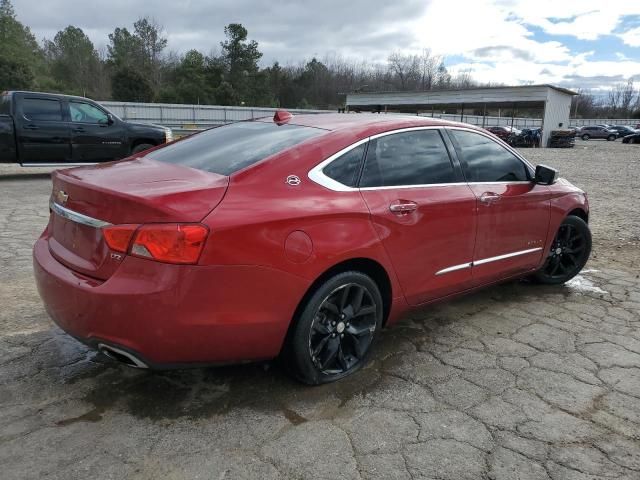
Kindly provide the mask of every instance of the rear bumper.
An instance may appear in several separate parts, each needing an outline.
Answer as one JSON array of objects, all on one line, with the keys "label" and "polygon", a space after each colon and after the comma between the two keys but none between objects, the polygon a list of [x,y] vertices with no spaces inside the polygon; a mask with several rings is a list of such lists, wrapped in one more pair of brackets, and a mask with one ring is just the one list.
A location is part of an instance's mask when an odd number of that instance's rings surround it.
[{"label": "rear bumper", "polygon": [[38,290],[48,313],[57,325],[74,337],[94,348],[100,343],[118,348],[134,355],[149,366],[162,368],[187,364],[212,364],[267,359],[278,355],[297,304],[309,286],[309,281],[281,271],[261,266],[212,266],[170,265],[133,257],[126,257],[113,275],[107,281],[100,281],[78,274],[57,261],[50,253],[45,233],[34,245],[34,271]]}]

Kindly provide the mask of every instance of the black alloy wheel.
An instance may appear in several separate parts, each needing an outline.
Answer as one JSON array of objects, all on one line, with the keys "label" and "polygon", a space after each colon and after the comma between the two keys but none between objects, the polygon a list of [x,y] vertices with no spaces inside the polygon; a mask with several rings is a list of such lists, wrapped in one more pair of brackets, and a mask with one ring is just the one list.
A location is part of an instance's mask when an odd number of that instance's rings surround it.
[{"label": "black alloy wheel", "polygon": [[353,271],[341,273],[330,279],[320,286],[306,304],[296,324],[289,346],[289,366],[293,368],[295,376],[302,381],[309,384],[327,383],[344,377],[354,372],[364,364],[382,324],[383,306],[380,291],[372,279],[362,273]]},{"label": "black alloy wheel", "polygon": [[562,284],[569,280],[579,273],[587,262],[591,251],[592,241],[590,230],[586,222],[577,216],[568,216],[562,223],[551,245],[546,262],[540,271],[535,274],[535,279],[542,283],[549,284]]}]

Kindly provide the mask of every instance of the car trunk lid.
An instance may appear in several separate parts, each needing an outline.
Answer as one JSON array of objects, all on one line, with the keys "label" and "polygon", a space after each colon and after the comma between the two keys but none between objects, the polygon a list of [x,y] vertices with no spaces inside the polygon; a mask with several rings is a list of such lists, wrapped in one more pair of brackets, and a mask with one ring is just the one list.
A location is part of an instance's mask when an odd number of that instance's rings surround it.
[{"label": "car trunk lid", "polygon": [[101,228],[110,224],[174,223],[198,223],[220,203],[227,189],[229,177],[181,166],[141,158],[105,164],[93,167],[84,167],[58,171],[53,173],[52,212],[49,228],[49,249],[59,261],[75,271],[99,279],[108,279],[126,255],[110,251],[105,241]]}]

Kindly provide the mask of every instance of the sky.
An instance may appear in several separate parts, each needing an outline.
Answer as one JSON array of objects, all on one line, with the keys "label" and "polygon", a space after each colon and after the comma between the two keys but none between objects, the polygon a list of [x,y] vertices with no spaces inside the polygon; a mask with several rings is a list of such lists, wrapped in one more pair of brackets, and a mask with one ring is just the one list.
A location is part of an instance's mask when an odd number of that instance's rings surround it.
[{"label": "sky", "polygon": [[418,53],[428,47],[434,54],[444,56],[447,68],[453,73],[467,71],[478,81],[512,85],[549,83],[570,88],[599,91],[633,78],[640,84],[640,0],[611,3],[601,0],[288,0],[106,0],[13,0],[18,19],[30,27],[38,39],[53,37],[57,31],[69,25],[81,27],[99,49],[108,43],[107,35],[117,26],[131,28],[133,21],[142,16],[152,16],[164,27],[170,50],[182,53],[194,48],[206,53],[218,50],[220,41],[224,40],[224,25],[241,22],[264,54],[261,62],[265,67],[277,59],[281,64],[296,63],[312,57],[339,56],[349,59],[384,63],[391,52]]}]

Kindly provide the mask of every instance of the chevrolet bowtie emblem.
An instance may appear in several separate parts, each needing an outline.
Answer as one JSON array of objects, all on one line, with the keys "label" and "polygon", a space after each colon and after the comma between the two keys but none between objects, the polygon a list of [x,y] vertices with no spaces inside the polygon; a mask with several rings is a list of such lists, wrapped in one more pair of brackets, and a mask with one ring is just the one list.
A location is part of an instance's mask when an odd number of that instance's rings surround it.
[{"label": "chevrolet bowtie emblem", "polygon": [[56,199],[59,204],[63,205],[67,202],[68,198],[69,197],[67,193],[62,190],[59,190],[56,194]]}]

